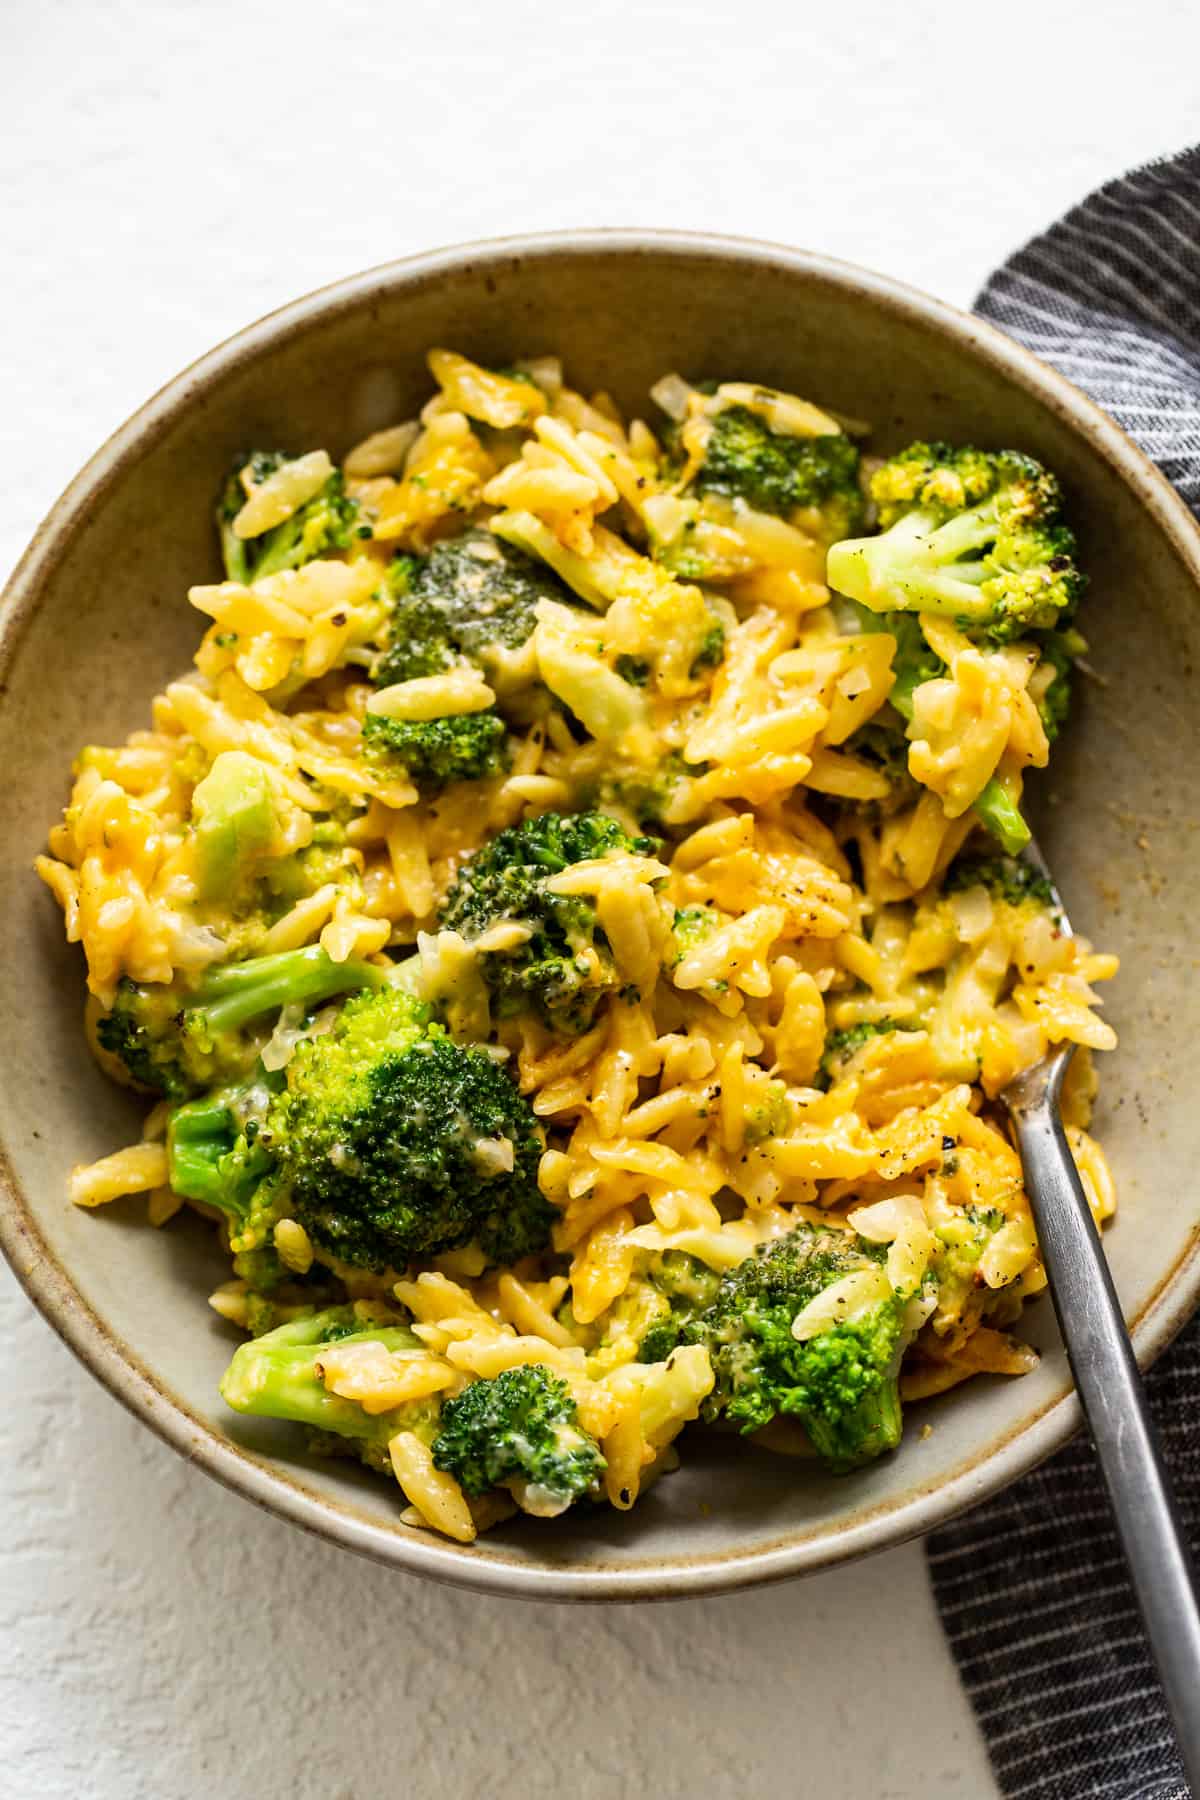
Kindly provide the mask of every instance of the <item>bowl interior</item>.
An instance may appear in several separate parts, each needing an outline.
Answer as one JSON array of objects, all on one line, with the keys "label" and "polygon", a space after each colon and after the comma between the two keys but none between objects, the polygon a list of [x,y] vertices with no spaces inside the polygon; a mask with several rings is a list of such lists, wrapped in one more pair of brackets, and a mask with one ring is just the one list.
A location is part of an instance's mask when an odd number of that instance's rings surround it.
[{"label": "bowl interior", "polygon": [[1067,1369],[1048,1304],[1028,1310],[1026,1332],[1046,1353],[1038,1371],[1018,1382],[984,1381],[921,1408],[899,1454],[856,1476],[837,1480],[712,1436],[689,1444],[681,1472],[655,1489],[629,1518],[603,1511],[554,1524],[513,1524],[466,1549],[399,1526],[397,1490],[346,1465],[308,1459],[290,1429],[230,1417],[215,1386],[237,1336],[204,1305],[227,1266],[195,1219],[150,1231],[137,1200],[86,1215],[64,1201],[66,1171],[136,1136],[141,1109],[98,1074],[80,1034],[83,968],[30,864],[65,799],[69,758],[84,741],[113,742],[148,722],[148,698],[188,663],[201,627],[185,590],[217,572],[210,518],[215,486],[234,451],[259,441],[340,453],[368,430],[408,415],[428,389],[422,352],[441,343],[493,364],[545,350],[562,353],[574,386],[607,389],[626,410],[646,410],[648,385],[667,369],[757,378],[874,422],[873,448],[924,435],[1020,445],[1061,472],[1093,581],[1082,618],[1093,668],[1051,772],[1035,781],[1043,839],[1078,927],[1124,959],[1107,999],[1123,1044],[1105,1063],[1097,1124],[1120,1181],[1121,1215],[1107,1242],[1119,1289],[1148,1354],[1179,1324],[1196,1289],[1192,1185],[1200,1147],[1196,1108],[1182,1103],[1200,1075],[1200,1014],[1185,945],[1200,864],[1188,773],[1200,748],[1194,672],[1200,652],[1194,531],[1154,473],[1060,383],[977,324],[838,264],[749,246],[611,235],[445,254],[362,277],[266,321],[180,378],[105,450],[59,505],[12,586],[0,742],[7,778],[0,793],[0,1038],[10,1047],[0,1104],[0,1134],[12,1171],[3,1232],[15,1264],[64,1333],[111,1385],[199,1461],[261,1501],[359,1548],[437,1576],[549,1597],[694,1591],[795,1572],[921,1531],[1050,1450],[1075,1422]]}]

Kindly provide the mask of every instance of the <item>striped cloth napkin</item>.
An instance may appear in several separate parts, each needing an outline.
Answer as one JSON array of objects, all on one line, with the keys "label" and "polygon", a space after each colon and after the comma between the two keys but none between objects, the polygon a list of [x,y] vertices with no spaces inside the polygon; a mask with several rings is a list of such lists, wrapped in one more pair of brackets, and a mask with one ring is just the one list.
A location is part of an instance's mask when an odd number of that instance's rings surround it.
[{"label": "striped cloth napkin", "polygon": [[[1091,1449],[1082,1437],[1006,1492],[930,1538],[927,1551],[935,1595],[958,1668],[986,1740],[998,1784],[1007,1800],[1190,1800]],[[1194,510],[1200,514],[1200,151],[1150,164],[1097,190],[993,274],[979,298],[976,310],[1085,389],[1151,456]],[[1157,1364],[1147,1384],[1192,1545],[1200,1551],[1200,1328],[1197,1317]]]}]

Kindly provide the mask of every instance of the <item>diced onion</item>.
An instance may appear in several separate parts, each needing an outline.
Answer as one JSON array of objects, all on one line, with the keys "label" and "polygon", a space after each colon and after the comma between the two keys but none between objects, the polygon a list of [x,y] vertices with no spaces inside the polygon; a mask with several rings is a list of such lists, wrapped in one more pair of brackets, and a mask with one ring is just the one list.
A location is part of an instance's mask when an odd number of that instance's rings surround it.
[{"label": "diced onion", "polygon": [[688,415],[690,397],[694,390],[678,373],[670,373],[662,378],[650,388],[650,396],[657,406],[676,423],[682,423]]},{"label": "diced onion", "polygon": [[853,1272],[822,1290],[793,1320],[791,1331],[797,1341],[804,1342],[837,1325],[858,1319],[889,1298],[892,1290],[882,1267],[875,1266]]},{"label": "diced onion", "polygon": [[993,905],[987,890],[981,885],[977,884],[951,896],[949,904],[953,915],[957,934],[961,942],[969,944],[976,942],[990,929],[993,921]]}]

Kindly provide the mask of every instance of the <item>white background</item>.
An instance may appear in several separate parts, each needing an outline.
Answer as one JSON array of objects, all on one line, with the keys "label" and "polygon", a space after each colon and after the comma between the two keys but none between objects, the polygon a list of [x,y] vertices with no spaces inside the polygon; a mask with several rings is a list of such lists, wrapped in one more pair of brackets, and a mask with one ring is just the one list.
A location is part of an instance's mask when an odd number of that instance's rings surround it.
[{"label": "white background", "polygon": [[[312,287],[401,254],[478,235],[575,225],[662,224],[774,237],[874,265],[965,306],[996,261],[1101,179],[1200,135],[1195,0],[1009,0],[999,8],[946,3],[660,0],[367,5],[363,2],[0,0],[0,184],[0,571],[6,571],[58,491],[101,440],[176,369],[254,317]],[[76,1365],[0,1270],[0,1793],[15,1800],[376,1800],[376,1796],[721,1796],[768,1791],[805,1800],[983,1799],[995,1791],[929,1601],[917,1546],[792,1587],[674,1606],[567,1609],[469,1597],[374,1568],[276,1522],[194,1473],[125,1414]]]}]

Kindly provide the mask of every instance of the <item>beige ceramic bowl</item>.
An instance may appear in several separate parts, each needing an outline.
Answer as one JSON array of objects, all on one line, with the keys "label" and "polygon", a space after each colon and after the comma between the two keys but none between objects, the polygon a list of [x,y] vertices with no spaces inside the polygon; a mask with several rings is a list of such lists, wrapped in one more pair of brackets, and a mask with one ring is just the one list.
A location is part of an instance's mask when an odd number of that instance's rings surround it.
[{"label": "beige ceramic bowl", "polygon": [[989,327],[876,275],[781,247],[670,234],[593,233],[466,246],[378,269],[303,300],[244,331],[170,383],[100,451],[55,507],[11,582],[1,640],[0,1038],[7,1050],[0,1125],[8,1181],[0,1207],[0,1240],[31,1297],[96,1376],[176,1448],[233,1488],[294,1522],[402,1569],[511,1595],[587,1599],[673,1596],[741,1586],[809,1571],[924,1532],[1017,1476],[1066,1440],[1080,1420],[1048,1302],[1028,1311],[1028,1333],[1045,1352],[1039,1371],[1017,1382],[983,1381],[915,1411],[901,1450],[867,1471],[840,1479],[709,1436],[688,1444],[683,1468],[627,1516],[605,1510],[557,1523],[513,1523],[467,1548],[399,1525],[397,1489],[348,1465],[308,1459],[293,1428],[231,1417],[216,1390],[236,1336],[204,1303],[226,1270],[210,1235],[193,1219],[150,1231],[137,1200],[88,1215],[64,1201],[66,1171],[136,1136],[141,1108],[97,1073],[79,1030],[84,970],[30,864],[64,799],[69,758],[83,741],[113,742],[146,723],[148,698],[188,662],[200,629],[184,592],[216,569],[210,514],[216,484],[236,449],[261,441],[341,452],[367,431],[411,413],[428,387],[423,350],[442,343],[494,364],[539,351],[561,352],[576,386],[609,389],[626,409],[644,408],[647,386],[663,371],[738,373],[874,421],[876,448],[921,435],[1021,446],[1062,473],[1093,580],[1084,618],[1096,674],[1040,788],[1045,843],[1077,924],[1124,959],[1109,1002],[1123,1045],[1106,1063],[1098,1124],[1120,1180],[1123,1207],[1107,1246],[1142,1361],[1152,1358],[1184,1320],[1200,1288],[1194,1184],[1200,1157],[1200,1035],[1194,978],[1196,893],[1200,880],[1194,783],[1200,740],[1193,671],[1200,661],[1200,535],[1183,505],[1130,442],[1075,389]]}]

